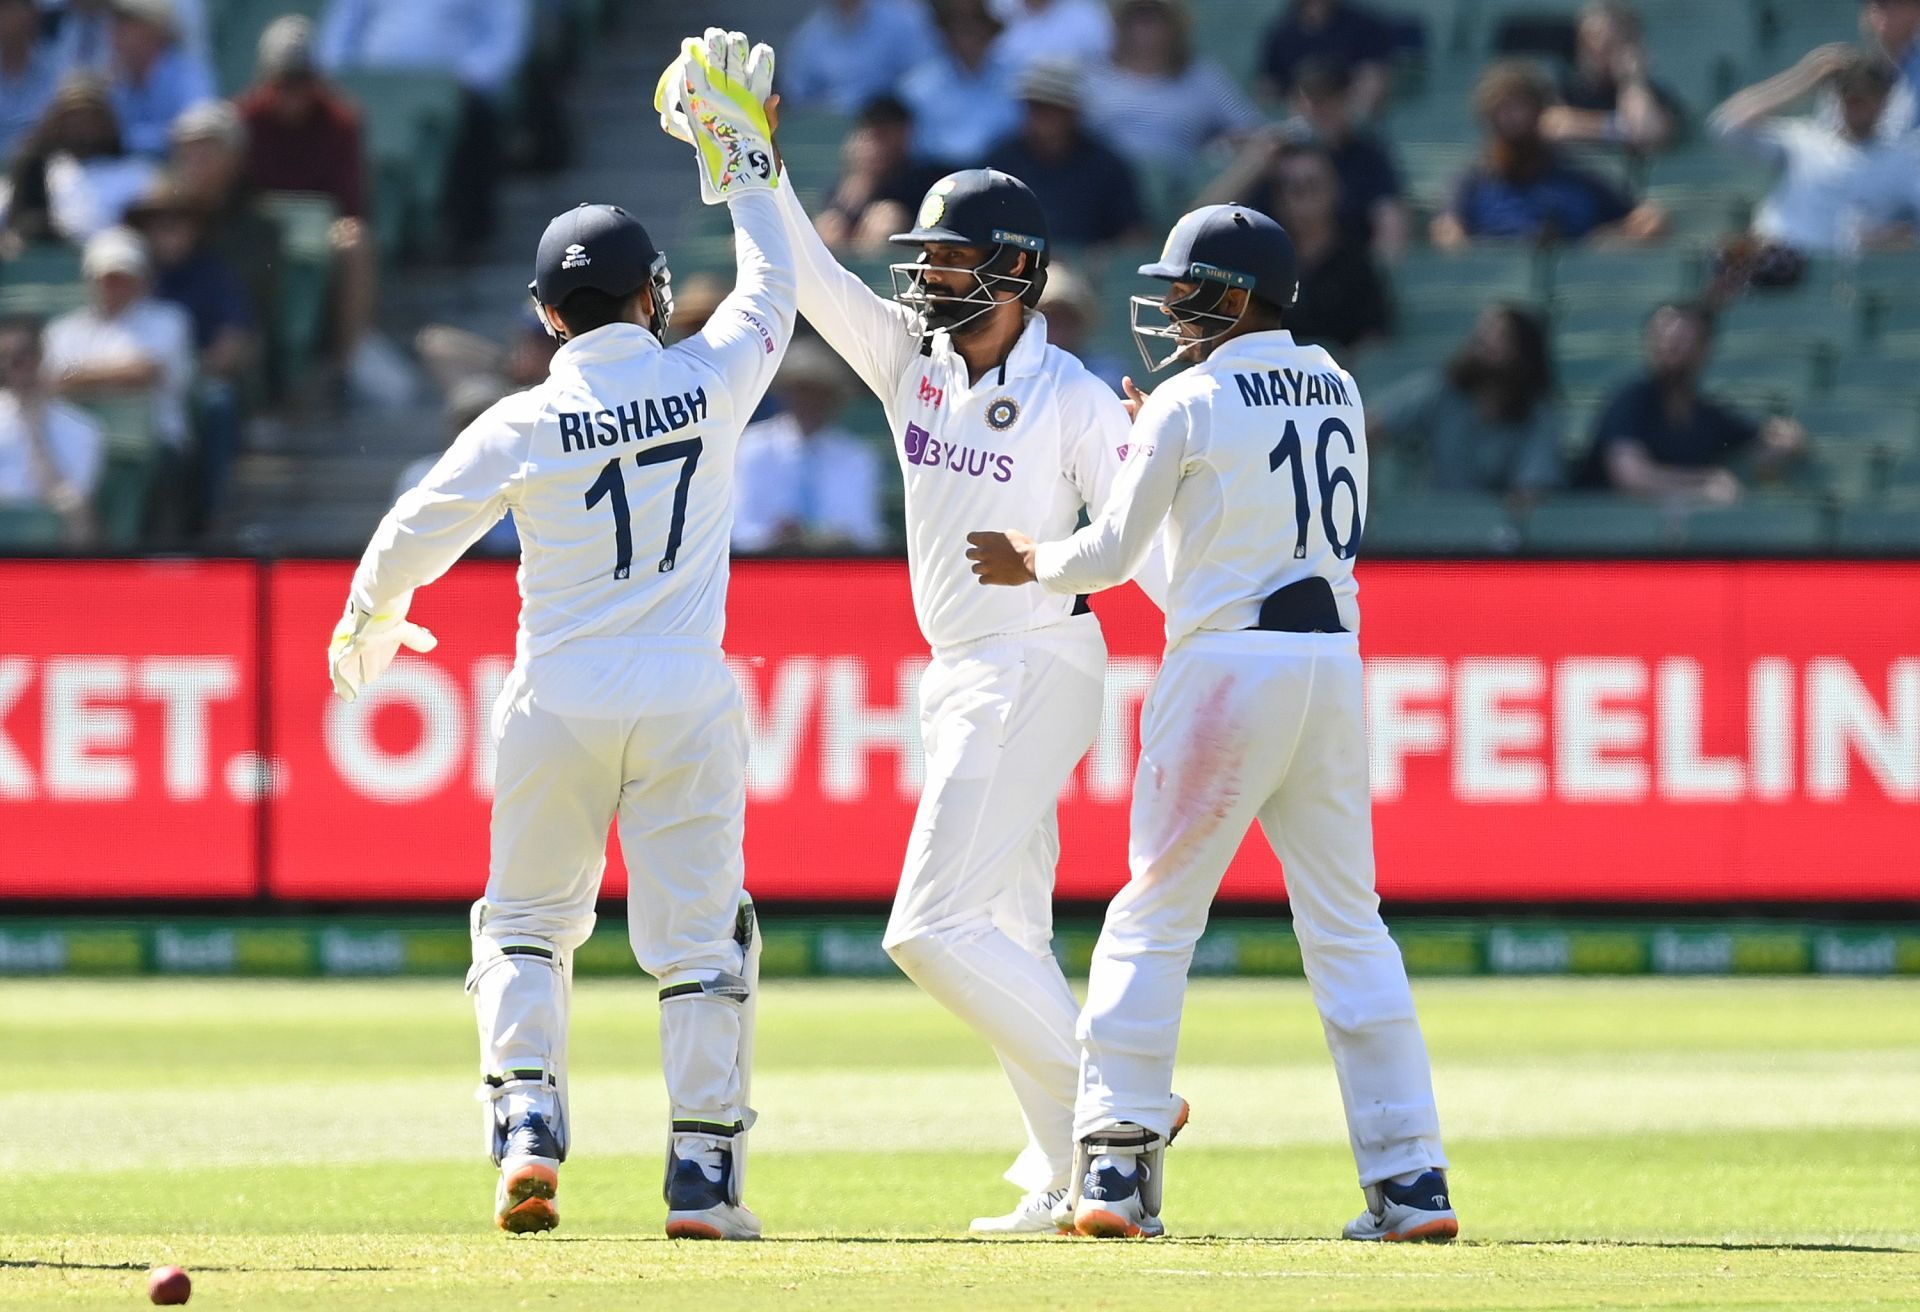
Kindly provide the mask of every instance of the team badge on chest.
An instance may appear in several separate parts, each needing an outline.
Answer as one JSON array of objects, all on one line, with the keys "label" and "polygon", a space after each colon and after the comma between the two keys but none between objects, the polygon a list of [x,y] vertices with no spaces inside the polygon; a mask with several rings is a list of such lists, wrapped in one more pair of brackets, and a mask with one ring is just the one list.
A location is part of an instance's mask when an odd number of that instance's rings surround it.
[{"label": "team badge on chest", "polygon": [[1020,406],[1011,397],[999,397],[990,402],[985,411],[985,418],[989,428],[996,432],[1005,432],[1016,422],[1020,413]]}]

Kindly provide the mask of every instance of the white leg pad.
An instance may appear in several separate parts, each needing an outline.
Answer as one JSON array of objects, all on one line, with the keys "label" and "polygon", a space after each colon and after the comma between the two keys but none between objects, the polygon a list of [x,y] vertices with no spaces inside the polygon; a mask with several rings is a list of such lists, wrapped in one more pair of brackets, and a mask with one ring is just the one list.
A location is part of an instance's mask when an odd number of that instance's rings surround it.
[{"label": "white leg pad", "polygon": [[570,1137],[565,1066],[571,983],[571,956],[550,944],[526,940],[498,941],[484,934],[474,938],[474,961],[466,980],[466,990],[474,1000],[481,1052],[482,1082],[477,1095],[486,1107],[484,1122],[490,1155],[498,1162],[509,1118],[531,1110],[543,1110],[565,1156]]},{"label": "white leg pad", "polygon": [[731,1150],[730,1201],[738,1205],[744,1182],[746,1135],[757,1115],[749,1103],[761,946],[752,900],[743,895],[736,924],[741,966],[740,972],[711,969],[674,973],[661,979],[660,1035],[663,1072],[670,1099],[670,1138],[693,1137],[708,1139]]}]

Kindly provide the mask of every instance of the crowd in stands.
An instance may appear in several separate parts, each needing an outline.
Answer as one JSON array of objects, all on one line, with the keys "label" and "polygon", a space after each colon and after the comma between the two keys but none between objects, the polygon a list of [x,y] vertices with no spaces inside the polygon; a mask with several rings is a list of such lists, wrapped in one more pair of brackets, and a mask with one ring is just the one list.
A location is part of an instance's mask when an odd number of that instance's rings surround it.
[{"label": "crowd in stands", "polygon": [[[1833,259],[1914,246],[1920,197],[1920,0],[1868,0],[1840,6],[1840,30],[1857,18],[1860,40],[1820,45],[1783,72],[1735,89],[1768,69],[1749,53],[1729,65],[1716,92],[1683,97],[1668,80],[1701,51],[1662,52],[1630,0],[1592,0],[1580,7],[1500,0],[1470,89],[1454,176],[1415,195],[1399,156],[1410,120],[1394,112],[1442,62],[1429,20],[1449,7],[1378,0],[1274,0],[1263,33],[1195,30],[1218,7],[1187,0],[818,0],[793,40],[778,85],[789,113],[850,116],[838,179],[801,179],[828,199],[814,209],[823,238],[853,258],[878,258],[927,184],[948,170],[988,165],[1022,177],[1048,212],[1064,287],[1042,307],[1056,342],[1096,357],[1102,377],[1127,371],[1105,347],[1111,300],[1072,295],[1083,263],[1112,279],[1186,207],[1232,200],[1262,208],[1286,225],[1300,254],[1300,292],[1287,320],[1297,339],[1326,344],[1368,384],[1370,441],[1393,468],[1392,489],[1500,497],[1518,516],[1551,495],[1602,491],[1674,508],[1730,506],[1754,489],[1786,488],[1809,467],[1814,441],[1791,417],[1719,398],[1707,384],[1720,320]],[[1493,290],[1458,309],[1457,345],[1420,366],[1368,372],[1420,330],[1430,342],[1435,310],[1395,287],[1410,263],[1520,251],[1548,268],[1562,253],[1679,251],[1701,249],[1700,267],[1654,293],[1641,286],[1592,293],[1611,332],[1601,388],[1572,406],[1557,356],[1572,319],[1549,288]],[[1764,169],[1748,223],[1719,226],[1694,197],[1661,198],[1646,185],[1678,150]],[[1258,42],[1257,56],[1228,71],[1224,41]],[[1636,375],[1623,312],[1632,314],[1645,365]],[[1582,388],[1602,373],[1583,359]]]}]

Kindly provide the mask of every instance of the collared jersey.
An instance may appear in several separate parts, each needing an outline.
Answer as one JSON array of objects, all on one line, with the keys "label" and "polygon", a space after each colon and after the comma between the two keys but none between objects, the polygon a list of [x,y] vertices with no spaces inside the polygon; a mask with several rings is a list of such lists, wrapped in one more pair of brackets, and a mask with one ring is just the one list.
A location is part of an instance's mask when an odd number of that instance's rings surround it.
[{"label": "collared jersey", "polygon": [[546,382],[500,401],[469,426],[418,485],[402,495],[377,529],[353,579],[352,599],[375,612],[387,610],[439,576],[510,509],[521,543],[518,657],[523,662],[575,639],[618,636],[687,638],[717,645],[723,635],[735,459],[739,436],[774,374],[790,340],[794,314],[790,251],[771,199],[763,191],[733,198],[738,267],[737,285],[699,334],[667,348],[640,326],[616,323],[570,340],[556,353]]},{"label": "collared jersey", "polygon": [[1059,594],[1112,587],[1135,574],[1164,522],[1168,577],[1165,609],[1169,647],[1193,631],[1254,628],[1264,599],[1282,587],[1316,575],[1332,585],[1344,629],[1358,632],[1359,612],[1353,567],[1367,511],[1368,462],[1363,411],[1355,382],[1322,347],[1296,345],[1287,331],[1270,331],[1233,338],[1204,361],[1157,388],[1137,416],[1130,453],[1101,517],[1064,541],[1042,541],[1035,555],[1041,585]]},{"label": "collared jersey", "polygon": [[1072,616],[1075,600],[1032,589],[982,588],[965,556],[969,531],[1014,528],[1040,540],[1072,533],[1082,509],[1102,506],[1130,441],[1126,412],[1115,395],[1071,355],[1047,343],[1045,318],[1033,313],[1004,364],[974,381],[946,331],[933,334],[923,353],[913,311],[873,294],[859,278],[840,267],[819,238],[788,184],[777,192],[797,260],[799,310],[882,401],[902,473],[910,580],[917,621],[930,646],[938,648],[1043,628]]}]

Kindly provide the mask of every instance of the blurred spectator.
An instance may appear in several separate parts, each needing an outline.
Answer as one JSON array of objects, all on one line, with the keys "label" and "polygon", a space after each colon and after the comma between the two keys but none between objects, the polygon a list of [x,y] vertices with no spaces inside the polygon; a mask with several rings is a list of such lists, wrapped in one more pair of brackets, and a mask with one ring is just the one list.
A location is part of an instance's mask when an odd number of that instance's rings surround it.
[{"label": "blurred spectator", "polygon": [[[1861,12],[1861,28],[1867,38],[1898,71],[1899,77],[1879,125],[1880,134],[1887,139],[1901,138],[1920,129],[1920,0],[1866,0]],[[1830,112],[1829,117],[1837,119],[1837,112]]]},{"label": "blurred spectator", "polygon": [[1081,115],[1082,77],[1075,66],[1041,61],[1031,65],[1022,76],[1018,92],[1024,113],[1017,133],[1000,141],[989,153],[989,164],[1022,180],[1032,189],[1048,219],[1053,242],[1068,245],[1085,245],[1137,238],[1144,232],[1142,208],[1133,169],[1125,160],[1086,132]]},{"label": "blurred spectator", "polygon": [[1285,313],[1286,326],[1298,341],[1329,345],[1345,353],[1391,335],[1394,317],[1385,281],[1366,248],[1342,232],[1338,219],[1339,181],[1328,153],[1313,145],[1294,145],[1282,152],[1274,181],[1279,202],[1274,214],[1292,238],[1298,260],[1299,286],[1297,302]]},{"label": "blurred spectator", "polygon": [[41,35],[39,12],[33,0],[0,0],[0,161],[13,159],[16,149],[44,115],[53,98],[59,81],[58,57]]},{"label": "blurred spectator", "polygon": [[127,148],[135,154],[158,158],[167,152],[172,124],[190,107],[215,98],[212,73],[203,60],[184,45],[173,0],[113,0],[113,59],[109,75],[109,93]]},{"label": "blurred spectator", "polygon": [[[987,10],[984,0],[940,0],[934,10],[940,45],[934,54],[909,69],[895,91],[914,117],[914,156],[955,170],[976,165],[995,141],[1015,128],[1020,116],[1013,92],[1013,65],[993,47],[1001,26]],[[953,107],[964,105],[967,112],[955,113]]]},{"label": "blurred spectator", "polygon": [[1658,152],[1671,144],[1683,119],[1680,104],[1670,91],[1650,80],[1639,12],[1622,0],[1590,0],[1579,16],[1575,61],[1562,75],[1559,87],[1561,103],[1547,109],[1542,122],[1543,134],[1552,142],[1617,144],[1642,153]]},{"label": "blurred spectator", "polygon": [[196,435],[191,483],[190,533],[204,530],[207,517],[223,498],[228,473],[240,447],[244,377],[259,355],[255,317],[242,282],[222,253],[206,241],[206,218],[176,191],[165,188],[137,204],[129,213],[129,223],[146,239],[154,268],[153,295],[186,311],[192,326],[198,381],[195,391]]},{"label": "blurred spectator", "polygon": [[275,303],[281,238],[277,223],[261,211],[246,174],[246,131],[232,103],[214,100],[192,108],[175,123],[168,172],[170,185],[206,217],[210,239],[243,278],[250,301],[265,315]]},{"label": "blurred spectator", "polygon": [[264,191],[310,192],[330,197],[338,213],[329,233],[333,253],[333,348],[341,365],[351,361],[371,327],[376,303],[377,250],[368,222],[361,126],[358,111],[319,74],[312,49],[312,24],[302,15],[287,15],[269,25],[259,41],[255,84],[236,104],[248,140],[245,170],[252,186]]},{"label": "blurred spectator", "polygon": [[[501,396],[525,389],[546,380],[552,359],[560,344],[529,308],[520,315],[507,342],[499,343],[474,331],[437,323],[421,329],[415,339],[415,349],[433,382],[449,394],[462,383],[477,378],[493,383]],[[675,316],[679,318],[680,296],[675,296]]]},{"label": "blurred spectator", "polygon": [[928,188],[945,173],[939,166],[916,162],[911,155],[913,120],[905,105],[889,94],[869,102],[861,111],[842,148],[842,171],[826,204],[815,217],[815,226],[830,249],[870,252],[886,249],[888,235],[910,228],[910,218]]},{"label": "blurred spectator", "polygon": [[1725,505],[1737,501],[1743,484],[1729,464],[1735,457],[1750,456],[1755,473],[1762,478],[1775,474],[1805,451],[1806,429],[1784,416],[1756,420],[1703,395],[1699,382],[1710,356],[1714,324],[1711,312],[1700,303],[1668,303],[1655,310],[1646,331],[1647,372],[1614,392],[1599,418],[1582,475],[1583,483],[1650,499]]},{"label": "blurred spectator", "polygon": [[1264,88],[1271,97],[1285,97],[1293,91],[1298,68],[1307,60],[1324,60],[1351,72],[1350,107],[1357,119],[1369,120],[1379,112],[1391,87],[1389,63],[1399,44],[1393,27],[1383,18],[1349,0],[1292,0],[1265,34],[1261,67]]},{"label": "blurred spectator", "polygon": [[1277,166],[1290,142],[1313,143],[1326,151],[1340,179],[1339,218],[1342,231],[1355,242],[1370,247],[1377,259],[1392,262],[1403,256],[1410,238],[1412,224],[1399,175],[1388,148],[1375,135],[1354,121],[1350,103],[1350,78],[1343,66],[1316,60],[1302,63],[1297,72],[1292,100],[1297,114],[1285,124],[1252,137],[1232,164],[1205,189],[1197,204],[1244,201],[1273,216],[1279,209]]},{"label": "blurred spectator", "polygon": [[319,65],[331,74],[347,70],[390,71],[422,70],[456,77],[462,89],[462,118],[448,169],[445,220],[456,254],[467,255],[494,232],[504,133],[500,110],[528,53],[532,21],[528,0],[330,0],[318,34]]},{"label": "blurred spectator", "polygon": [[[443,409],[449,440],[455,439],[496,403],[515,389],[505,386],[498,377],[481,374],[459,380],[450,388]],[[482,556],[501,558],[518,557],[519,541],[513,516],[510,510],[476,542],[471,551]],[[441,458],[436,453],[411,462],[403,470],[394,489],[395,498],[416,486]]]},{"label": "blurred spectator", "polygon": [[1193,56],[1190,15],[1182,0],[1125,0],[1116,7],[1117,30],[1112,64],[1091,75],[1086,113],[1090,129],[1138,164],[1190,174],[1203,148],[1218,140],[1238,141],[1259,126],[1264,119],[1246,95],[1217,62]]},{"label": "blurred spectator", "polygon": [[1554,380],[1545,319],[1525,306],[1497,302],[1482,311],[1467,341],[1447,365],[1402,379],[1367,405],[1368,440],[1407,458],[1420,486],[1437,491],[1484,492],[1524,504],[1561,484],[1564,416],[1553,400]]},{"label": "blurred spectator", "polygon": [[736,490],[732,544],[737,551],[878,549],[886,538],[880,517],[880,449],[843,428],[837,421],[853,392],[853,379],[831,350],[811,336],[793,341],[772,388],[783,409],[772,417],[749,426],[742,434],[736,466]]},{"label": "blurred spectator", "polygon": [[1037,307],[1046,322],[1048,342],[1079,359],[1087,370],[1118,393],[1129,368],[1125,361],[1101,349],[1091,338],[1101,316],[1100,304],[1092,286],[1071,267],[1050,262],[1046,285]]},{"label": "blurred spectator", "polygon": [[62,83],[40,124],[23,140],[9,173],[0,204],[9,231],[26,242],[57,237],[78,244],[121,221],[128,207],[151,187],[159,172],[152,162],[126,153],[105,87],[97,79],[77,74]]},{"label": "blurred spectator", "polygon": [[1005,27],[995,47],[1019,72],[1036,61],[1064,62],[1090,68],[1107,62],[1114,45],[1114,21],[1105,0],[988,0],[993,13]]},{"label": "blurred spectator", "polygon": [[[41,7],[48,15],[56,54],[63,74],[80,70],[104,77],[110,75],[113,58],[113,36],[116,0],[42,0]],[[212,56],[205,0],[174,0],[175,13],[185,46],[203,64],[209,64]]]},{"label": "blurred spectator", "polygon": [[706,324],[730,290],[729,286],[713,275],[703,273],[694,275],[674,289],[674,311],[665,336],[666,345],[694,336]]},{"label": "blurred spectator", "polygon": [[85,546],[94,534],[91,503],[104,463],[104,438],[97,424],[82,412],[60,401],[50,390],[43,375],[41,332],[37,323],[16,320],[0,325],[0,508],[35,508],[50,511],[61,519],[66,545]]},{"label": "blurred spectator", "polygon": [[151,270],[141,238],[126,228],[111,228],[88,241],[82,263],[90,304],[50,323],[45,336],[45,372],[63,395],[84,401],[144,400],[150,408],[152,428],[163,463],[159,482],[162,503],[183,501],[181,486],[189,437],[188,396],[194,377],[193,329],[186,311],[151,297]]},{"label": "blurred spectator", "polygon": [[[780,48],[776,74],[783,101],[797,107],[821,106],[840,114],[852,114],[874,97],[890,91],[901,70],[910,69],[936,53],[936,44],[924,5],[918,0],[821,0]],[[958,104],[947,108],[956,115],[964,112]]]},{"label": "blurred spectator", "polygon": [[1488,133],[1483,158],[1460,182],[1448,211],[1435,217],[1430,239],[1442,249],[1460,249],[1478,239],[1517,239],[1541,243],[1645,244],[1661,238],[1667,225],[1664,213],[1654,202],[1634,203],[1613,185],[1569,162],[1541,133],[1541,119],[1551,99],[1551,87],[1542,73],[1528,62],[1510,60],[1496,63],[1482,76],[1475,92],[1475,106]]},{"label": "blurred spectator", "polygon": [[[1714,112],[1710,127],[1719,141],[1763,159],[1778,171],[1778,180],[1755,214],[1752,231],[1760,240],[1804,253],[1848,252],[1867,246],[1903,244],[1911,240],[1914,205],[1920,198],[1920,154],[1903,144],[1880,139],[1875,133],[1896,81],[1896,71],[1877,57],[1844,46],[1816,48],[1787,71],[1735,94]],[[1815,118],[1780,118],[1777,111],[1824,85],[1830,85],[1841,109],[1840,123],[1831,127]]]}]

